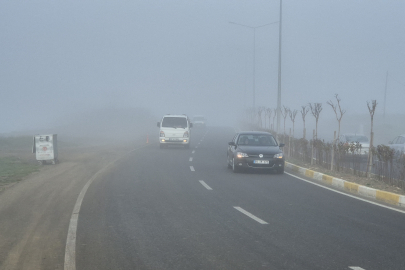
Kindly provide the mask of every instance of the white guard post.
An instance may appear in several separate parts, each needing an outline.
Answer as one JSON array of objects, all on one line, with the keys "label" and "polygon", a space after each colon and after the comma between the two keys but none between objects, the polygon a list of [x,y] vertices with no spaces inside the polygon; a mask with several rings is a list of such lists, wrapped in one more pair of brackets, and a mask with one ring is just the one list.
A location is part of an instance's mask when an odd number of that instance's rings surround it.
[{"label": "white guard post", "polygon": [[49,161],[53,164],[59,163],[58,162],[58,157],[57,138],[57,134],[50,134],[46,135],[34,135],[33,140],[33,151],[36,155],[36,159],[40,164],[44,164],[48,161]]}]

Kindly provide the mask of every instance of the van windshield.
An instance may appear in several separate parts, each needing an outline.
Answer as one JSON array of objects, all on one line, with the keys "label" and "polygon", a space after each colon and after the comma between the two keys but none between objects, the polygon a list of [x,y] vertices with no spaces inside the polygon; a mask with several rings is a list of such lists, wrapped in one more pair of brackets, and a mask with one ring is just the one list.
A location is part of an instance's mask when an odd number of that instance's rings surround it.
[{"label": "van windshield", "polygon": [[187,122],[186,118],[182,117],[164,117],[163,121],[162,122],[162,127],[182,128],[186,128],[187,126]]}]

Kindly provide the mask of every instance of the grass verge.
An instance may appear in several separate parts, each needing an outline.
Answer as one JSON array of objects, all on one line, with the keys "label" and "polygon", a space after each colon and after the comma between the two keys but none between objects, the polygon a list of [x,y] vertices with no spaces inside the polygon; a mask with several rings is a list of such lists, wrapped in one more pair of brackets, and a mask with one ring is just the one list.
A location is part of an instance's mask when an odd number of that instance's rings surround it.
[{"label": "grass verge", "polygon": [[7,157],[0,157],[0,187],[7,185],[11,183],[20,181],[26,176],[30,174],[39,170],[39,166],[25,162],[18,158],[13,156]]}]

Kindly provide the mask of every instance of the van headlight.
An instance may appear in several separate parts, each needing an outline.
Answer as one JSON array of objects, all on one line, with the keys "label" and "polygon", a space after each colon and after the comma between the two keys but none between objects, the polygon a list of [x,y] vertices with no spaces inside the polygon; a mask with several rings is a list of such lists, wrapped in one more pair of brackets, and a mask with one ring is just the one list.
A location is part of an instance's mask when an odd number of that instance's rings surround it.
[{"label": "van headlight", "polygon": [[237,152],[236,157],[237,155],[237,159],[238,158],[248,157],[248,154],[241,152]]},{"label": "van headlight", "polygon": [[274,158],[278,159],[276,158],[280,159],[283,158],[283,153],[277,153],[279,154],[275,154],[274,157]]}]

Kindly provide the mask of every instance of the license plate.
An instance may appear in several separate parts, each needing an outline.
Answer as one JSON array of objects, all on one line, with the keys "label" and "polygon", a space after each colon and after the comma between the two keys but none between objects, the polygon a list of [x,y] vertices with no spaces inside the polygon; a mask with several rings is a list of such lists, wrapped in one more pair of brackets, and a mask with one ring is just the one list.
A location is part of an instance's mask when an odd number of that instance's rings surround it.
[{"label": "license plate", "polygon": [[256,164],[269,164],[269,160],[254,160],[253,163]]},{"label": "license plate", "polygon": [[179,141],[182,139],[174,138],[169,138],[169,141]]}]

